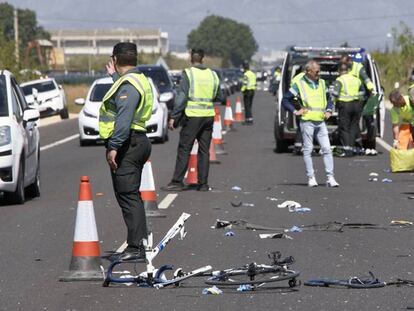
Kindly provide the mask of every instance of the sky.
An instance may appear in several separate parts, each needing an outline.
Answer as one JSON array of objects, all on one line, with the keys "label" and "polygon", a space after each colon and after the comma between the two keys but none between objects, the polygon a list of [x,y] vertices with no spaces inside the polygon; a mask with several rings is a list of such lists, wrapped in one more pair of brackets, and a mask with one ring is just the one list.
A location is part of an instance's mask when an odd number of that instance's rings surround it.
[{"label": "sky", "polygon": [[414,0],[191,0],[33,0],[8,0],[10,4],[20,8],[29,8],[37,13],[39,24],[48,30],[69,29],[102,29],[125,28],[137,29],[144,28],[156,28],[169,33],[170,47],[185,46],[188,33],[199,25],[203,18],[211,14],[227,17],[249,25],[259,45],[260,51],[266,53],[272,50],[281,50],[291,44],[310,46],[327,46],[338,45],[346,41],[352,46],[361,46],[371,50],[392,46],[391,30],[394,26],[398,28],[401,20],[414,30]]}]

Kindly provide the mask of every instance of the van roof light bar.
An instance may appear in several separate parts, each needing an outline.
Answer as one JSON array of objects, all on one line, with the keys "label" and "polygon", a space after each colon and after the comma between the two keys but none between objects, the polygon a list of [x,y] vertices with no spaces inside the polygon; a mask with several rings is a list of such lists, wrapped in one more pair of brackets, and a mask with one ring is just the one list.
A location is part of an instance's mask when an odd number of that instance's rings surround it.
[{"label": "van roof light bar", "polygon": [[299,47],[296,46],[292,47],[292,50],[298,52],[333,52],[352,53],[361,53],[365,51],[365,49],[361,48],[338,47]]}]

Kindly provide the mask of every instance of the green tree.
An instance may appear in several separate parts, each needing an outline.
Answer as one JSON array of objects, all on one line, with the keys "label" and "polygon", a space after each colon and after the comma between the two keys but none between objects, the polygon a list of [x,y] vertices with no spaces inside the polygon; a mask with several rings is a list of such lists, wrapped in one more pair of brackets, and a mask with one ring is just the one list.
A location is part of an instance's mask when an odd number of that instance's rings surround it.
[{"label": "green tree", "polygon": [[235,66],[239,66],[244,60],[250,60],[251,58],[258,49],[258,45],[249,26],[245,24],[237,22],[231,19],[214,15],[210,15],[203,20],[197,28],[193,30],[188,34],[187,43],[187,48],[200,48],[204,50],[206,54],[210,56],[221,57],[223,60],[223,66],[228,66],[232,64]]}]

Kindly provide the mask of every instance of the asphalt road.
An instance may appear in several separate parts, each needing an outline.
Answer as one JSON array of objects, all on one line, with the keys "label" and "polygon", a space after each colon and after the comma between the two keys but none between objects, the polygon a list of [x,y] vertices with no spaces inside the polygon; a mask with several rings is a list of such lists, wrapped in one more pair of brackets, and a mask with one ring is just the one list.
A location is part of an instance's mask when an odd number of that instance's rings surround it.
[{"label": "asphalt road", "polygon": [[[187,222],[188,235],[183,241],[173,240],[155,261],[155,265],[172,264],[187,271],[209,264],[217,270],[253,262],[268,263],[267,252],[278,250],[285,256],[292,255],[297,259],[292,268],[300,271],[302,281],[317,277],[342,278],[367,274],[370,270],[381,280],[387,281],[397,278],[414,279],[412,228],[369,229],[345,229],[343,233],[310,231],[288,234],[294,239],[259,239],[259,231],[234,230],[235,236],[225,237],[226,230],[211,229],[217,219],[230,220],[243,219],[253,223],[271,227],[287,227],[332,221],[347,222],[364,222],[387,225],[393,220],[414,220],[413,201],[406,198],[414,192],[413,174],[393,174],[383,171],[389,167],[389,157],[385,151],[375,157],[335,158],[336,177],[341,186],[337,189],[326,188],[321,157],[314,158],[320,188],[307,188],[302,158],[291,154],[275,154],[273,134],[274,103],[272,96],[259,91],[254,102],[255,124],[251,126],[236,125],[236,130],[225,135],[227,155],[219,156],[220,164],[211,166],[210,181],[213,191],[202,193],[193,191],[181,192],[165,212],[168,218],[150,220],[156,240],[160,239],[183,211],[193,215]],[[202,295],[203,278],[192,278],[178,288],[155,289],[120,286],[102,288],[100,282],[84,282],[62,283],[57,280],[70,263],[80,175],[90,175],[94,194],[101,192],[100,196],[94,196],[94,207],[102,252],[117,249],[124,241],[126,233],[120,210],[115,201],[102,146],[80,147],[76,139],[46,150],[41,154],[42,186],[41,198],[30,200],[21,206],[0,205],[0,266],[0,310],[270,310],[399,310],[414,305],[411,287],[390,287],[367,290],[301,287],[291,291],[284,281],[277,288],[241,293],[226,288],[223,295],[213,296]],[[158,189],[170,180],[174,166],[179,131],[173,131],[167,144],[154,144],[151,158],[159,202],[168,194]],[[41,128],[42,146],[77,133],[77,120],[68,120]],[[311,209],[307,214],[292,213],[276,206],[286,200],[294,200]],[[379,182],[368,182],[370,172],[379,173]],[[231,201],[241,201],[255,206],[232,207]],[[126,265],[123,270],[134,271],[134,265]],[[391,178],[393,183],[381,183],[382,178]],[[239,193],[231,190],[236,185],[243,189]],[[146,267],[140,263],[135,268],[141,271]],[[103,261],[105,268],[109,262]]]}]

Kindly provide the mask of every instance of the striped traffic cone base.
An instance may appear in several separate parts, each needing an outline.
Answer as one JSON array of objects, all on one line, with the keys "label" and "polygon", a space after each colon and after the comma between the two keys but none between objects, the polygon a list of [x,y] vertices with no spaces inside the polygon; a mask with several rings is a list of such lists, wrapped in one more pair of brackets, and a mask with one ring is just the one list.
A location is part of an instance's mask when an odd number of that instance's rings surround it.
[{"label": "striped traffic cone base", "polygon": [[166,214],[160,212],[159,208],[158,210],[158,205],[156,201],[144,201],[144,205],[146,216],[146,217],[153,218],[165,218],[166,216]]},{"label": "striped traffic cone base", "polygon": [[90,185],[88,176],[82,176],[81,179],[76,219],[75,231],[72,252],[72,257],[69,268],[69,271],[65,271],[59,280],[62,281],[97,281],[102,280],[103,276],[100,266],[101,264],[100,249],[93,206],[91,186]]}]

